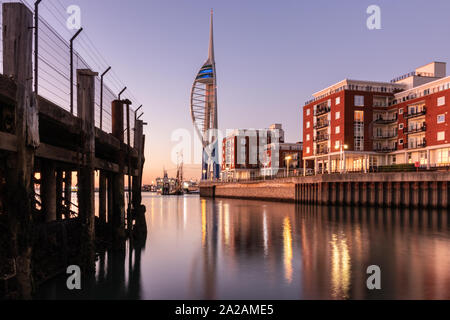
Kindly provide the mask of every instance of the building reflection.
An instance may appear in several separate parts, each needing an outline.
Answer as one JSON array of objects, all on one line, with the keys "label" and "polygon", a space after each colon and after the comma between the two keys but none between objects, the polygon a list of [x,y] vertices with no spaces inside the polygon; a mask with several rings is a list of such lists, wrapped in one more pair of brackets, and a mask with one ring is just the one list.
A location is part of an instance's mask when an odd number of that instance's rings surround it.
[{"label": "building reflection", "polygon": [[[250,278],[258,278],[275,292],[283,287],[282,282],[299,291],[296,298],[315,299],[375,299],[414,298],[436,299],[450,296],[450,276],[442,266],[450,266],[450,248],[448,240],[449,221],[446,212],[378,208],[297,206],[289,204],[223,199],[218,200],[202,199],[202,243],[205,274],[205,290],[207,298],[215,298],[221,277],[217,272],[217,263],[227,267],[227,272],[238,278],[241,273],[249,273]],[[374,264],[380,266],[383,273],[382,292],[369,291],[366,285],[367,267]],[[447,239],[429,236],[440,232],[447,233]],[[424,253],[431,257],[424,262]]]}]

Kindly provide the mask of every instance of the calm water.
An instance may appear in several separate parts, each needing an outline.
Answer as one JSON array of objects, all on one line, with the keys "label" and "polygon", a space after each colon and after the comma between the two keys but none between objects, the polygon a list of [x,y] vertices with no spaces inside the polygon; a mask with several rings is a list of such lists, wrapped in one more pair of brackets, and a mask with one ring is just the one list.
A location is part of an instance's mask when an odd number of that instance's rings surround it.
[{"label": "calm water", "polygon": [[[96,279],[85,285],[81,292],[69,293],[65,287],[65,279],[61,278],[46,284],[38,294],[38,298],[145,299],[450,299],[450,220],[447,212],[415,210],[367,209],[351,208],[299,206],[267,202],[219,199],[201,199],[197,196],[165,197],[144,193],[144,203],[147,208],[148,238],[145,244],[136,245],[130,254],[130,246],[99,256]],[[371,265],[379,265],[382,273],[382,291],[369,291],[366,286],[366,268]]]}]

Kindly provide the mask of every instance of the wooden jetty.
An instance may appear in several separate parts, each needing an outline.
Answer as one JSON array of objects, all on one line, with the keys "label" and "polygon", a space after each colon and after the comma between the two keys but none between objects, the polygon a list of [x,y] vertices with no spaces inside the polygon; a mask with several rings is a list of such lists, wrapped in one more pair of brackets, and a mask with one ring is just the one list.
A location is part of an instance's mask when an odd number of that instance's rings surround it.
[{"label": "wooden jetty", "polygon": [[[33,13],[22,3],[4,3],[3,8],[3,61],[4,71],[0,79],[0,297],[32,298],[33,286],[58,273],[64,272],[68,265],[75,264],[80,266],[84,272],[93,271],[95,267],[96,244],[100,242],[122,242],[127,236],[146,237],[145,207],[141,204],[141,192],[145,137],[143,133],[144,121],[136,120],[132,129],[129,120],[131,100],[115,100],[112,104],[112,135],[95,127],[95,78],[98,74],[88,69],[76,70],[77,116],[36,94],[33,89]],[[71,200],[74,176],[77,180],[78,210],[71,210],[76,207]],[[98,218],[95,214],[95,172],[99,175]],[[124,185],[126,175],[130,183],[129,194],[130,204],[126,211]],[[40,197],[36,197],[36,186],[40,191]],[[133,130],[134,134],[133,143],[130,134]]]}]

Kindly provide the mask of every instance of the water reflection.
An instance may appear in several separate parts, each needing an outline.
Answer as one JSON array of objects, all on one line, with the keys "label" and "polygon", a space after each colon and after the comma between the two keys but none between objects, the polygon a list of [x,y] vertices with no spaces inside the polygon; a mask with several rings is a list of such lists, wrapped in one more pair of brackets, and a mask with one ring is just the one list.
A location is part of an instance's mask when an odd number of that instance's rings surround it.
[{"label": "water reflection", "polygon": [[[147,244],[130,245],[100,254],[97,264],[97,275],[78,296],[95,298],[130,299],[450,299],[450,229],[448,215],[446,211],[403,210],[330,207],[297,206],[289,204],[225,199],[220,200],[202,199],[195,196],[177,197],[160,197],[146,194],[143,201],[147,207],[148,235]],[[374,264],[380,266],[382,273],[382,291],[370,291],[366,289],[367,267]],[[49,284],[39,293],[42,298],[75,298],[68,294],[62,279]]]}]

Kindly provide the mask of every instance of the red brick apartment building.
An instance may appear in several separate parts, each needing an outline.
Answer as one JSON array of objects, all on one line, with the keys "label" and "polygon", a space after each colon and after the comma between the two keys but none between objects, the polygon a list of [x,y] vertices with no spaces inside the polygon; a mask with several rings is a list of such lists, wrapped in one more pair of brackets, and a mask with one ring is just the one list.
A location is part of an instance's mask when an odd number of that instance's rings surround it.
[{"label": "red brick apartment building", "polygon": [[433,62],[389,82],[344,80],[314,94],[314,99],[306,103],[303,109],[303,158],[305,167],[314,168],[316,173],[331,172],[368,171],[371,167],[398,164],[415,164],[425,167],[446,166],[450,164],[450,129],[449,125],[450,99],[450,77],[446,77],[446,62]]}]

